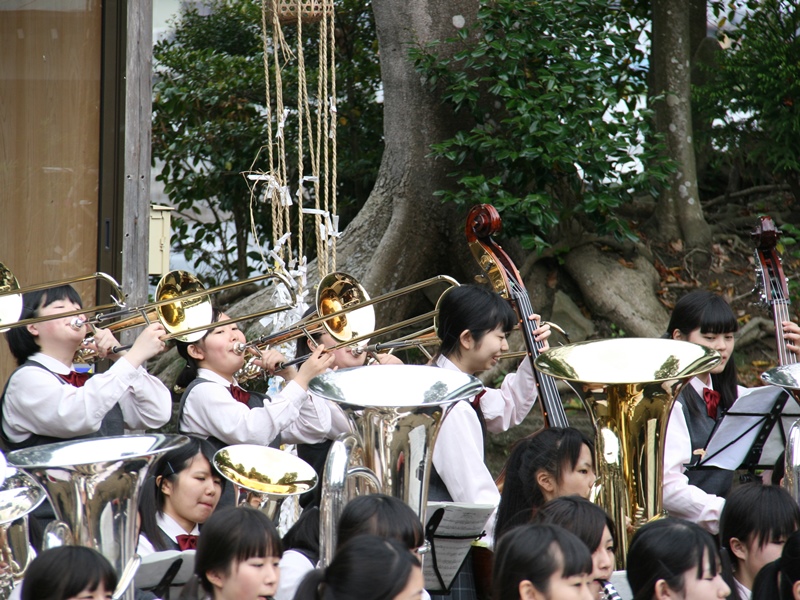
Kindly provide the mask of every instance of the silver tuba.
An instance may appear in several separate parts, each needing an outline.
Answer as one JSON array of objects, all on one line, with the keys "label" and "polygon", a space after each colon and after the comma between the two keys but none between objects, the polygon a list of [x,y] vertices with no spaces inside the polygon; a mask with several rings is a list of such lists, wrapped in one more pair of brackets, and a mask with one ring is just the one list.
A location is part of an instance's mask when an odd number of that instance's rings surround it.
[{"label": "silver tuba", "polygon": [[10,597],[11,590],[23,580],[27,568],[35,556],[35,552],[29,542],[27,515],[39,506],[45,498],[45,493],[41,486],[27,474],[13,467],[3,468],[4,480],[0,488],[0,564],[0,599],[4,600]]},{"label": "silver tuba", "polygon": [[121,579],[113,597],[133,598],[133,588],[127,589],[140,559],[136,556],[138,496],[151,464],[156,456],[185,444],[189,440],[185,436],[150,434],[99,438],[55,443],[11,452],[7,457],[9,463],[25,471],[44,489],[56,515],[56,520],[48,525],[45,531],[44,547],[47,549],[64,545],[78,545],[93,548],[108,558]]},{"label": "silver tuba", "polygon": [[617,567],[623,569],[629,541],[628,522],[635,529],[648,521],[663,516],[662,487],[665,433],[671,406],[684,384],[697,375],[711,370],[721,360],[717,352],[699,345],[676,340],[623,338],[576,343],[551,349],[541,354],[535,361],[536,368],[547,375],[579,384],[575,387],[583,392],[583,402],[589,411],[595,430],[595,456],[599,484],[593,492],[593,500],[605,509],[615,521],[617,545]]},{"label": "silver tuba", "polygon": [[328,372],[313,379],[308,390],[318,396],[338,403],[350,420],[352,431],[339,436],[332,446],[326,462],[321,493],[321,561],[324,566],[329,563],[336,545],[335,524],[354,489],[348,478],[355,476],[365,477],[377,491],[401,499],[413,509],[424,523],[433,446],[442,421],[450,407],[459,400],[472,398],[484,388],[476,377],[459,372],[427,366],[401,365],[372,365]]},{"label": "silver tuba", "polygon": [[[785,467],[785,473],[783,483],[783,487],[791,494],[795,501],[800,502],[800,420],[794,420],[786,433],[784,461]],[[776,367],[767,371],[761,375],[761,379],[767,384],[784,388],[800,404],[800,363],[793,364]],[[784,411],[784,416],[789,411]]]},{"label": "silver tuba", "polygon": [[256,445],[240,444],[225,447],[216,452],[213,458],[213,463],[218,472],[234,485],[236,506],[249,505],[262,511],[272,520],[276,520],[282,502],[290,497],[302,494],[315,488],[317,483],[317,474],[311,465],[299,458],[279,449]]}]

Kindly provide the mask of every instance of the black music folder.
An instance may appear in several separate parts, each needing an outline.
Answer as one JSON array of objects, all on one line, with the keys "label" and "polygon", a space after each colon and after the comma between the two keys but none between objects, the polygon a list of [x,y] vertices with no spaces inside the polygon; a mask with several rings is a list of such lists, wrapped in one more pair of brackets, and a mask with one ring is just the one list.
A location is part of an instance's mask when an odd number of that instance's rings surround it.
[{"label": "black music folder", "polygon": [[488,519],[495,509],[494,505],[439,502],[432,502],[427,505],[427,521],[425,529],[426,540],[430,545],[430,552],[423,558],[423,572],[425,579],[425,589],[432,594],[444,594],[448,593],[455,577],[468,554],[473,543],[485,535],[485,528]]}]

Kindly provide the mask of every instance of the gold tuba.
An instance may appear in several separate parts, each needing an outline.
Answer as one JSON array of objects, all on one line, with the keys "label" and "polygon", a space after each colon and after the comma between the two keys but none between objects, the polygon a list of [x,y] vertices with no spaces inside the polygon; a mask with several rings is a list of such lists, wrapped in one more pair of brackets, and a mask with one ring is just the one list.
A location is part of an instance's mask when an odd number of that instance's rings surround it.
[{"label": "gold tuba", "polygon": [[264,446],[247,444],[238,444],[225,447],[216,452],[213,458],[213,463],[218,472],[234,485],[236,505],[249,505],[262,511],[272,520],[276,520],[282,502],[291,496],[299,495],[314,489],[317,483],[317,475],[313,467],[301,459],[287,452],[274,448]]},{"label": "gold tuba", "polygon": [[662,487],[665,433],[671,407],[684,384],[697,375],[711,370],[721,360],[717,352],[699,345],[676,340],[620,338],[616,339],[582,342],[550,349],[539,356],[535,362],[536,368],[547,375],[573,382],[584,395],[583,401],[591,416],[595,430],[595,458],[599,481],[593,493],[593,500],[605,509],[616,522],[617,566],[623,569],[629,541],[628,524],[635,529],[650,520],[663,516]]},{"label": "gold tuba", "polygon": [[128,588],[140,560],[136,554],[138,495],[149,468],[156,456],[185,444],[189,440],[185,436],[157,434],[109,437],[62,442],[13,451],[6,456],[9,463],[24,471],[43,487],[58,519],[49,524],[45,530],[44,549],[66,545],[78,545],[93,548],[108,558],[121,578],[114,597],[133,599],[133,588]]},{"label": "gold tuba", "polygon": [[350,420],[352,431],[341,435],[333,444],[326,462],[321,491],[321,543],[320,556],[323,566],[329,563],[336,545],[335,525],[345,504],[358,489],[349,481],[352,476],[366,478],[377,491],[401,499],[413,509],[424,524],[433,447],[443,418],[457,400],[470,399],[484,388],[476,377],[459,372],[427,366],[403,365],[374,365],[332,371],[314,378],[309,385],[309,392],[338,403]]}]

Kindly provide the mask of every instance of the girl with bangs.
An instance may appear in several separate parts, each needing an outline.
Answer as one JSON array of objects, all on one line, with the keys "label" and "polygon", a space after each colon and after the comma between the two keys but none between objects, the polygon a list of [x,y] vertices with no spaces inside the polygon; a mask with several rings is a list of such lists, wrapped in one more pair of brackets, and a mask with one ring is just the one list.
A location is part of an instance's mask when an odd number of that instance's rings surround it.
[{"label": "girl with bangs", "polygon": [[633,600],[714,600],[728,597],[731,591],[721,576],[722,565],[715,542],[711,535],[695,524],[684,520],[668,517],[649,522],[641,527],[632,538],[627,555],[627,576],[633,595]]},{"label": "girl with bangs", "polygon": [[759,573],[753,585],[753,600],[800,600],[800,532],[794,532],[786,541],[779,559],[766,565]]},{"label": "girl with bangs", "polygon": [[721,545],[730,558],[733,568],[734,597],[738,600],[750,600],[756,577],[765,565],[779,559],[787,539],[800,527],[800,507],[787,491],[777,486],[749,483],[734,488],[727,500],[720,519],[720,533]]},{"label": "girl with bangs", "polygon": [[[487,388],[470,401],[460,401],[451,408],[441,425],[433,451],[428,500],[433,501],[459,502],[499,506],[500,495],[493,477],[484,463],[484,441],[486,432],[500,433],[520,424],[527,415],[538,397],[538,391],[530,360],[523,360],[516,373],[507,373],[499,389]],[[432,361],[435,366],[474,375],[490,370],[508,349],[507,336],[518,323],[517,315],[506,300],[488,288],[475,285],[464,285],[451,288],[440,300],[437,333],[441,341],[439,352]],[[449,594],[445,596],[433,595],[434,600],[474,600],[477,596],[472,562],[468,556],[457,576]],[[539,315],[529,315],[528,319],[538,324],[532,336],[546,348],[551,326],[540,323]],[[489,547],[493,546],[495,517],[493,512],[486,525],[486,536],[482,542]]]},{"label": "girl with bangs", "polygon": [[589,577],[592,570],[592,561],[588,548],[578,537],[562,528],[554,525],[522,525],[511,530],[498,541],[494,558],[492,600],[594,600],[589,584]]},{"label": "girl with bangs", "polygon": [[210,600],[263,600],[275,595],[279,581],[279,562],[282,555],[281,541],[274,524],[263,512],[247,507],[230,507],[214,513],[207,521],[199,538],[195,560],[195,574]]},{"label": "girl with bangs", "polygon": [[89,548],[76,546],[64,546],[44,551],[28,567],[21,591],[21,600],[109,600],[117,585],[117,575],[108,560],[95,550]]},{"label": "girl with bangs", "polygon": [[[695,469],[717,423],[745,389],[737,385],[736,367],[732,356],[735,343],[734,335],[738,328],[737,320],[729,304],[721,297],[710,292],[698,290],[685,295],[676,304],[669,322],[666,337],[695,343],[717,350],[723,359],[715,368],[692,379],[682,390],[672,407],[666,432],[663,495],[664,508],[672,515],[695,522],[714,534],[718,533],[720,515],[732,483],[733,471],[709,468]],[[791,322],[784,322],[784,332],[789,342],[788,349],[796,354],[800,353],[797,341],[800,337],[800,327]]]}]

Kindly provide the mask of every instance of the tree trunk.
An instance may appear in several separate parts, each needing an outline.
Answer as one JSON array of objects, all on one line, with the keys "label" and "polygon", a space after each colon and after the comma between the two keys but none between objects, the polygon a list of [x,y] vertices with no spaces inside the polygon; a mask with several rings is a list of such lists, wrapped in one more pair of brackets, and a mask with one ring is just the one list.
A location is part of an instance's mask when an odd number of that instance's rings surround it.
[{"label": "tree trunk", "polygon": [[692,124],[691,93],[691,3],[668,0],[652,0],[653,25],[651,59],[652,77],[652,91],[654,95],[664,95],[661,99],[653,101],[656,130],[664,136],[667,154],[675,163],[677,170],[670,178],[668,188],[663,190],[656,209],[653,226],[655,237],[664,241],[682,240],[688,247],[708,247],[711,242],[711,231],[704,217],[699,201]]},{"label": "tree trunk", "polygon": [[[343,234],[337,258],[337,269],[351,272],[359,278],[373,296],[440,274],[449,274],[463,280],[465,273],[476,272],[463,238],[464,214],[451,205],[442,203],[433,193],[454,186],[448,175],[450,167],[446,162],[429,158],[431,144],[453,136],[460,124],[434,91],[424,88],[409,56],[411,46],[424,47],[428,42],[456,36],[459,27],[468,26],[475,21],[478,4],[475,0],[373,0],[373,7],[379,44],[384,97],[384,137],[386,144],[376,183],[364,207]],[[390,307],[376,307],[378,314],[407,314],[419,299],[407,297],[400,299]],[[436,51],[454,51],[444,45]]]}]

